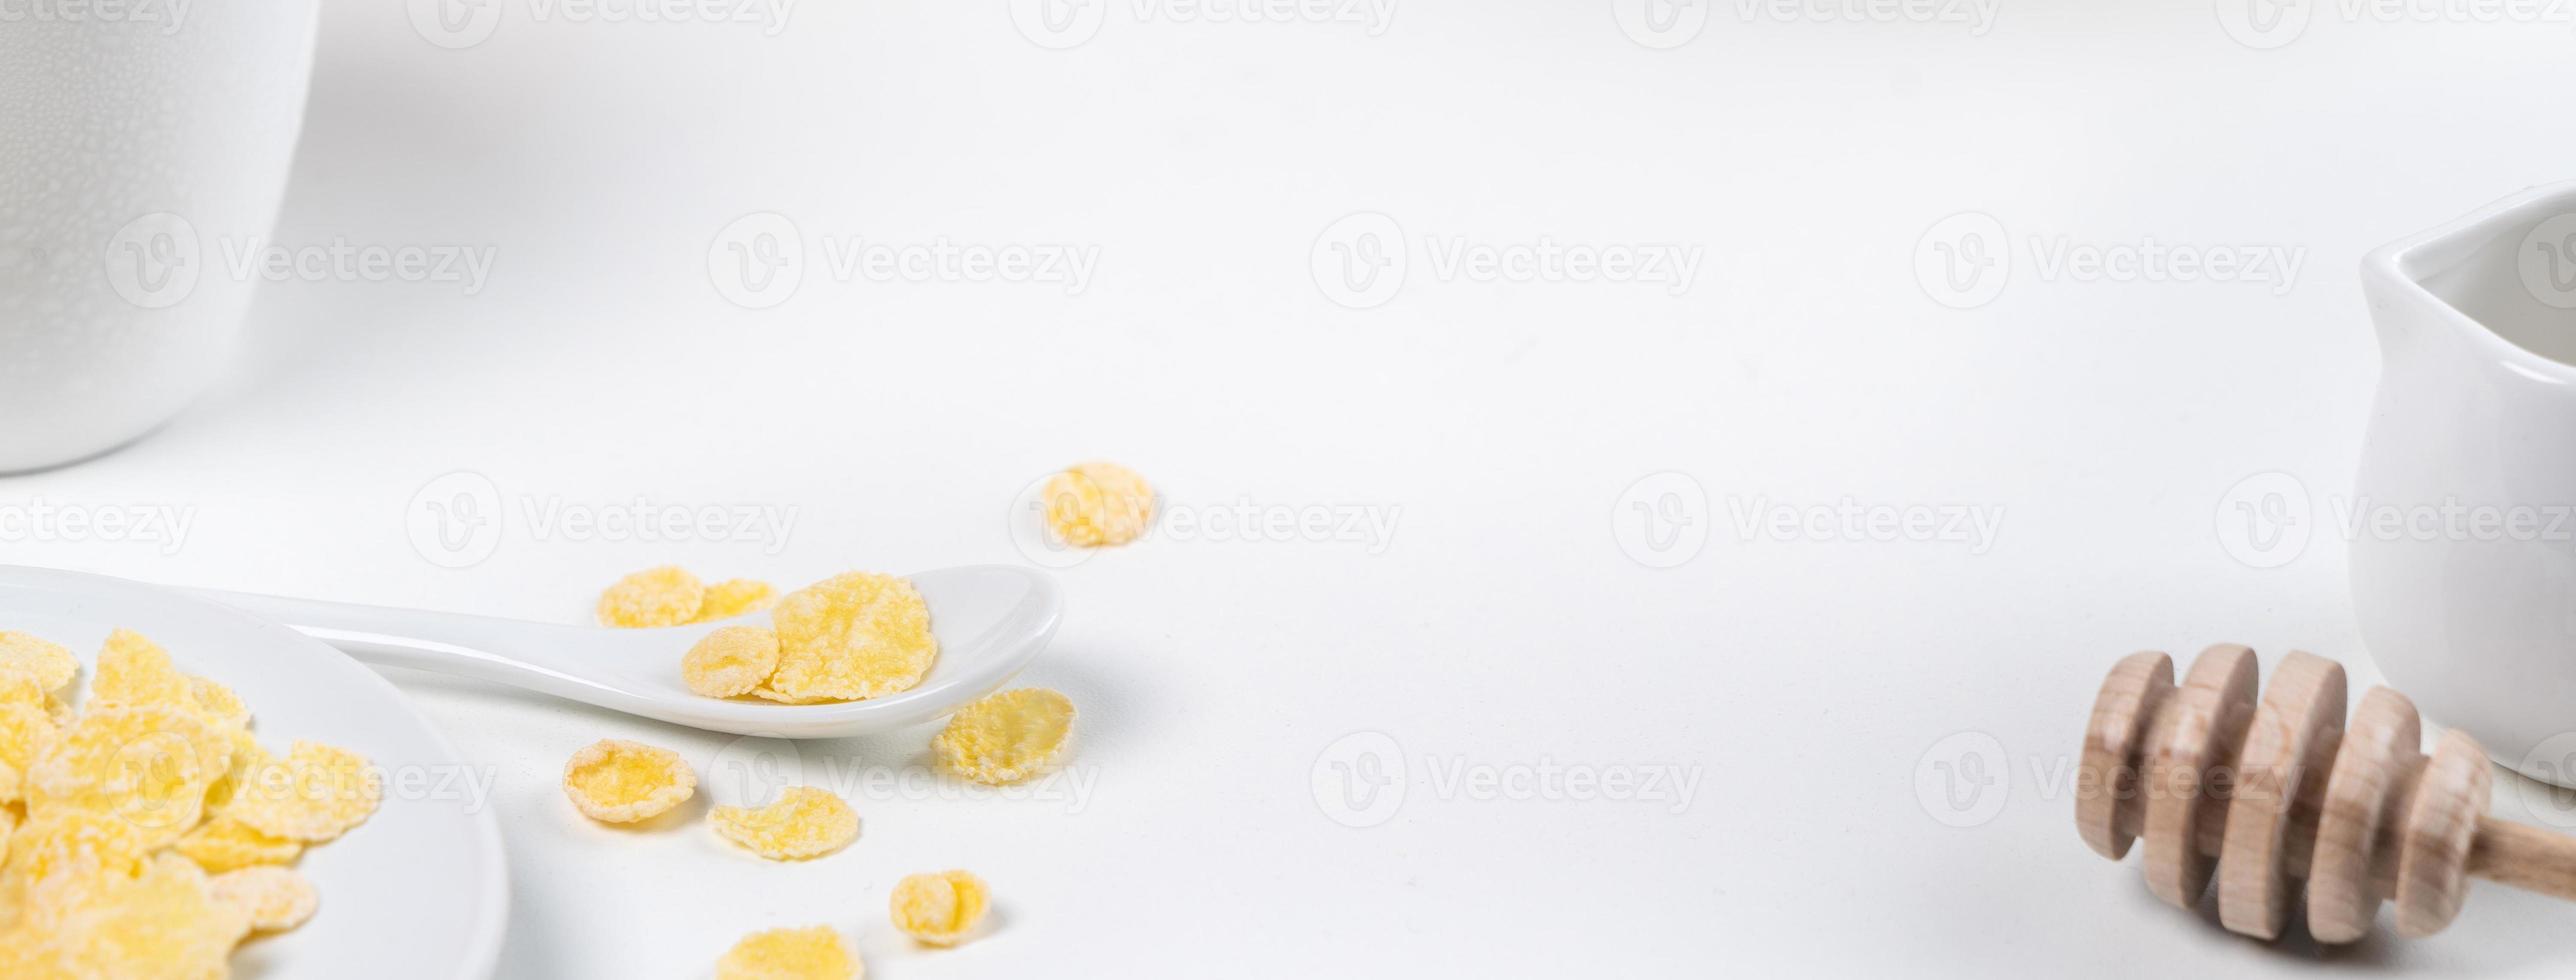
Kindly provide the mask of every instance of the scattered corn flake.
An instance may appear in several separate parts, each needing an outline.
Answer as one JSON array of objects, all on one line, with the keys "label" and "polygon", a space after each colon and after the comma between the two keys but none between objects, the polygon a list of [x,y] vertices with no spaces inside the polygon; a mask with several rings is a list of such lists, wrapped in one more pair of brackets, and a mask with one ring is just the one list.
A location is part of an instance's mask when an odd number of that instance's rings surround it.
[{"label": "scattered corn flake", "polygon": [[776,604],[778,596],[775,586],[763,581],[737,578],[719,582],[706,587],[703,602],[691,621],[700,622],[728,618],[771,608]]},{"label": "scattered corn flake", "polygon": [[229,817],[218,816],[197,826],[171,845],[172,850],[193,861],[210,874],[219,874],[253,866],[290,864],[299,856],[303,848],[301,842],[264,833]]},{"label": "scattered corn flake", "polygon": [[51,718],[43,708],[15,702],[0,703],[0,803],[15,802],[25,797],[24,779],[36,762],[50,751],[59,734]]},{"label": "scattered corn flake", "polygon": [[309,880],[291,868],[264,865],[240,868],[213,875],[208,883],[215,900],[242,912],[251,931],[274,932],[293,929],[311,917],[318,907],[318,892]]},{"label": "scattered corn flake", "polygon": [[772,700],[790,701],[809,699],[856,700],[900,692],[917,684],[936,658],[938,642],[931,631],[928,607],[910,581],[891,575],[857,572],[834,576],[783,598],[772,616],[781,649],[780,666],[764,686]]},{"label": "scattered corn flake", "polygon": [[762,684],[776,668],[779,658],[779,644],[775,632],[767,628],[748,626],[729,626],[715,630],[699,640],[682,658],[682,676],[691,692],[710,697],[730,697],[748,693]]},{"label": "scattered corn flake", "polygon": [[1049,478],[1041,490],[1047,524],[1060,541],[1079,547],[1115,546],[1131,542],[1150,528],[1156,509],[1155,491],[1138,473],[1111,462],[1089,462],[1075,465]]},{"label": "scattered corn flake", "polygon": [[889,900],[889,912],[892,922],[902,931],[923,943],[950,947],[968,936],[988,908],[988,890],[981,880],[964,869],[908,875],[897,883]]},{"label": "scattered corn flake", "polygon": [[60,806],[107,812],[142,829],[152,848],[173,842],[203,818],[206,792],[229,768],[233,749],[230,736],[208,725],[195,711],[172,705],[150,704],[99,708],[83,714],[30,769],[24,787],[31,811]]},{"label": "scattered corn flake", "polygon": [[693,619],[704,602],[705,590],[697,576],[677,566],[662,566],[630,574],[608,588],[597,602],[597,616],[603,625],[624,628],[648,628],[678,625]]},{"label": "scattered corn flake", "polygon": [[562,781],[566,794],[580,811],[593,819],[611,823],[631,823],[659,815],[691,797],[696,787],[696,775],[681,756],[670,750],[625,740],[605,739],[582,748],[567,761]]},{"label": "scattered corn flake", "polygon": [[862,967],[838,932],[826,925],[809,927],[772,929],[745,936],[719,960],[715,972],[716,980],[856,980]]},{"label": "scattered corn flake", "polygon": [[0,631],[0,665],[25,671],[34,676],[45,691],[59,690],[68,684],[78,671],[78,661],[68,649],[58,644],[21,632]]},{"label": "scattered corn flake", "polygon": [[1023,688],[993,693],[960,709],[933,741],[934,756],[942,767],[977,782],[996,785],[1018,782],[1041,774],[1059,762],[1069,746],[1076,712],[1070,700],[1059,692],[1042,688]]},{"label": "scattered corn flake", "polygon": [[776,802],[761,808],[718,806],[710,814],[710,823],[717,834],[767,858],[775,860],[811,858],[837,850],[856,838],[859,818],[843,799],[817,787],[799,786],[785,789]]},{"label": "scattered corn flake", "polygon": [[241,776],[221,813],[263,833],[310,843],[328,841],[364,821],[374,811],[381,798],[381,779],[364,757],[347,750],[309,741],[296,741],[285,759],[270,759]]},{"label": "scattered corn flake", "polygon": [[272,762],[273,758],[244,727],[226,729],[233,751],[226,771],[209,787],[206,797],[206,805],[210,814],[219,812],[228,804],[238,788],[256,771]]}]

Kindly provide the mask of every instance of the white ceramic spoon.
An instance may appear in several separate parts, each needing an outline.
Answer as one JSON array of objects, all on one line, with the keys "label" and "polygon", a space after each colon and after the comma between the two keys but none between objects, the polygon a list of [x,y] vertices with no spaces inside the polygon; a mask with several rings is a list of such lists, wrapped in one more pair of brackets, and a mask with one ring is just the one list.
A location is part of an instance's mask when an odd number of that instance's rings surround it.
[{"label": "white ceramic spoon", "polygon": [[1059,622],[1062,602],[1056,583],[1042,571],[1010,566],[965,566],[910,575],[930,609],[932,629],[941,649],[922,683],[901,693],[863,701],[807,705],[705,697],[687,690],[680,675],[680,659],[698,638],[723,625],[768,625],[766,612],[676,627],[632,630],[577,626],[207,590],[194,593],[295,629],[369,664],[411,668],[496,682],[694,728],[785,738],[822,738],[872,733],[930,721],[998,688],[1044,649]]}]

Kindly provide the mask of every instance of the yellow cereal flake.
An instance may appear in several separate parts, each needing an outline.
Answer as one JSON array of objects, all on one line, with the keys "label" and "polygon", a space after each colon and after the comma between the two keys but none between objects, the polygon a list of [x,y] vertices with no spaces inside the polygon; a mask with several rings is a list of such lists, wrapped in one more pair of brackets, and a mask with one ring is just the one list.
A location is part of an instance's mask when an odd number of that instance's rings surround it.
[{"label": "yellow cereal flake", "polygon": [[965,939],[984,915],[988,906],[988,890],[981,880],[963,869],[908,875],[896,884],[888,904],[891,921],[902,931],[923,943],[949,947]]},{"label": "yellow cereal flake", "polygon": [[250,710],[240,697],[227,686],[201,676],[190,676],[189,703],[211,720],[227,725],[247,725],[250,719]]},{"label": "yellow cereal flake", "polygon": [[665,812],[694,795],[697,777],[685,761],[673,751],[626,740],[600,740],[576,752],[566,763],[562,782],[567,795],[579,810],[593,819],[611,823],[625,823],[643,820]]},{"label": "yellow cereal flake", "polygon": [[823,789],[802,786],[786,788],[777,801],[763,808],[720,806],[713,809],[709,821],[717,834],[769,859],[784,860],[815,857],[842,848],[858,835],[858,817],[845,801]]},{"label": "yellow cereal flake", "polygon": [[717,629],[699,640],[682,658],[683,680],[692,692],[711,697],[730,697],[745,694],[760,686],[776,668],[780,656],[777,635],[771,629],[749,626],[730,626]]},{"label": "yellow cereal flake", "polygon": [[296,741],[285,759],[271,759],[242,775],[220,813],[263,833],[310,843],[328,841],[367,819],[382,798],[380,777],[364,757],[349,751],[309,741]]},{"label": "yellow cereal flake", "polygon": [[197,826],[171,845],[172,850],[193,861],[210,874],[219,874],[253,866],[290,864],[299,856],[303,848],[302,842],[263,833],[229,817],[217,817]]},{"label": "yellow cereal flake", "polygon": [[828,926],[819,925],[810,927],[773,929],[745,936],[719,960],[715,972],[716,980],[855,980],[861,973],[860,964],[837,931]]},{"label": "yellow cereal flake", "polygon": [[248,929],[247,917],[237,908],[217,900],[205,874],[183,858],[165,855],[145,864],[138,875],[98,880],[91,888],[59,894],[45,921],[23,920],[0,938],[0,961],[8,963],[12,977],[120,977],[207,978],[228,976],[226,958]]},{"label": "yellow cereal flake", "polygon": [[1076,465],[1050,477],[1041,490],[1047,524],[1054,534],[1066,544],[1082,547],[1114,546],[1131,542],[1150,528],[1156,509],[1155,491],[1140,475],[1120,465],[1104,462],[1089,462]]},{"label": "yellow cereal flake", "polygon": [[0,899],[16,911],[8,918],[50,924],[72,896],[97,889],[104,882],[134,877],[149,849],[142,828],[110,814],[66,808],[37,812],[11,833],[6,861],[0,864]]},{"label": "yellow cereal flake", "polygon": [[624,628],[647,628],[679,625],[692,619],[702,606],[706,591],[696,575],[676,566],[663,566],[629,574],[602,593],[597,606],[597,616],[603,625]]},{"label": "yellow cereal flake", "polygon": [[0,703],[0,803],[17,802],[25,797],[24,779],[36,761],[48,753],[59,736],[52,719],[43,708],[22,703]]},{"label": "yellow cereal flake", "polygon": [[79,664],[73,654],[65,647],[25,633],[0,630],[0,666],[25,671],[35,678],[45,691],[56,691],[68,685],[77,672]]},{"label": "yellow cereal flake", "polygon": [[1076,713],[1071,701],[1059,692],[1042,688],[1023,688],[990,694],[957,711],[933,742],[934,755],[942,767],[977,782],[996,785],[1018,782],[1045,772],[1061,760],[1070,743]]},{"label": "yellow cereal flake", "polygon": [[836,576],[784,597],[772,614],[781,649],[779,668],[755,695],[793,703],[809,700],[856,700],[900,692],[917,684],[936,658],[937,642],[931,631],[928,607],[910,581],[891,575],[855,572]]},{"label": "yellow cereal flake", "polygon": [[777,601],[777,590],[768,582],[746,579],[731,579],[707,586],[702,604],[691,621],[700,622],[728,618],[771,608]]},{"label": "yellow cereal flake", "polygon": [[233,748],[229,736],[212,728],[191,710],[164,704],[98,708],[86,713],[31,767],[24,787],[31,811],[61,806],[109,813],[143,830],[150,847],[174,842],[202,818],[206,792],[229,768]]},{"label": "yellow cereal flake", "polygon": [[252,866],[215,874],[208,882],[215,901],[241,911],[250,931],[273,932],[293,929],[311,917],[318,907],[318,893],[310,881],[292,869],[278,866]]},{"label": "yellow cereal flake", "polygon": [[0,704],[24,704],[43,708],[51,696],[35,673],[22,667],[0,663]]}]

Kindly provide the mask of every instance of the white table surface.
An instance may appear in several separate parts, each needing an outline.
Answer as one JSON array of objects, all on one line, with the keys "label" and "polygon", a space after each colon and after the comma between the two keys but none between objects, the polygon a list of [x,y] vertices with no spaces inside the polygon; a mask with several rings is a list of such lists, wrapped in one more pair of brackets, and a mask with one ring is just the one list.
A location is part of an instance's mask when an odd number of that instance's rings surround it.
[{"label": "white table surface", "polygon": [[[663,561],[794,585],[833,572],[1020,560],[1004,520],[1019,489],[1056,466],[1096,456],[1130,463],[1198,515],[1241,505],[1393,520],[1385,540],[1320,533],[1154,540],[1068,568],[1065,628],[1025,681],[1066,690],[1083,709],[1082,793],[981,800],[890,779],[923,764],[929,730],[801,747],[808,770],[851,779],[862,837],[830,859],[777,866],[730,853],[693,820],[639,834],[585,822],[556,789],[565,755],[603,735],[671,745],[708,768],[751,751],[728,740],[474,684],[397,677],[495,783],[515,881],[503,976],[698,976],[742,932],[825,921],[852,935],[874,976],[1644,976],[1787,971],[1832,975],[2566,974],[2576,963],[2566,907],[2486,885],[2447,934],[2332,951],[2248,943],[2151,899],[2135,867],[2103,863],[2075,837],[2063,780],[2094,685],[2117,654],[2230,640],[2342,657],[2368,682],[2331,527],[2294,555],[2231,556],[2214,519],[2240,479],[2281,471],[2321,501],[2344,490],[2378,361],[2353,274],[2364,250],[2570,170],[2568,24],[2390,23],[2317,3],[2305,32],[2273,51],[2235,42],[2208,5],[2005,4],[1990,25],[1763,13],[1715,2],[1699,35],[1666,51],[1632,41],[1608,2],[1403,3],[1389,24],[1212,22],[1151,1],[1108,5],[1097,35],[1066,51],[1032,44],[1001,3],[797,4],[774,37],[755,24],[584,22],[551,5],[507,2],[489,39],[455,50],[425,42],[398,4],[328,3],[309,120],[277,241],[491,248],[488,283],[289,281],[264,286],[231,381],[166,431],[105,459],[0,482],[0,506],[167,507],[192,519],[179,541],[8,540],[8,560],[197,585],[572,621],[617,574]],[[1090,283],[833,281],[812,243],[853,236],[872,242],[1099,246]],[[1705,250],[1688,287],[1443,277],[1428,250],[1541,241],[1592,248],[1669,243]],[[2037,268],[2050,241],[2110,248],[2147,242],[2302,254],[2289,284],[2124,282]],[[593,511],[635,502],[794,509],[785,540],[580,541],[528,519],[552,504]],[[957,951],[916,950],[885,924],[885,891],[903,873],[956,866],[993,883],[1002,927]],[[803,284],[775,309],[743,310],[710,284],[708,251],[729,221],[779,211],[809,244]],[[1309,269],[1325,227],[1351,212],[1383,213],[1410,236],[1406,280],[1382,307],[1338,306]],[[1927,229],[1956,212],[1981,212],[2010,233],[2011,277],[1990,303],[1952,310],[1913,271]],[[442,568],[407,533],[425,484],[459,469],[487,477],[507,513],[488,559]],[[1849,502],[1869,514],[1996,516],[1992,539],[1740,531],[1735,515]],[[1702,493],[1672,552],[1639,545],[1640,500]],[[1947,762],[2008,770],[1955,811],[1934,790]],[[1392,812],[1338,792],[1339,761],[1399,782]],[[1689,776],[1690,793],[1576,788],[1651,772]],[[2548,800],[2500,777],[2499,813],[2548,818]]]}]

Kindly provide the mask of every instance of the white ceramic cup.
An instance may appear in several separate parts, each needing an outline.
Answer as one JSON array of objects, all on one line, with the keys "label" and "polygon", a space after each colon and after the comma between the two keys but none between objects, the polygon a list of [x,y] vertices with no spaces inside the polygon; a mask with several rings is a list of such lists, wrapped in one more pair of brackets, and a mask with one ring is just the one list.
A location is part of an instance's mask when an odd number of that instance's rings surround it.
[{"label": "white ceramic cup", "polygon": [[2433,722],[2466,730],[2483,742],[2498,762],[2546,782],[2576,787],[2576,182],[2526,190],[2449,224],[2378,249],[2363,264],[2364,289],[2383,352],[2383,370],[2350,509],[2352,592],[2364,642],[2391,684],[2411,697]]},{"label": "white ceramic cup", "polygon": [[284,188],[309,82],[316,0],[161,0],[129,3],[0,5],[0,473],[75,461],[133,440],[169,419],[220,375],[256,281],[224,260],[268,236]]}]

